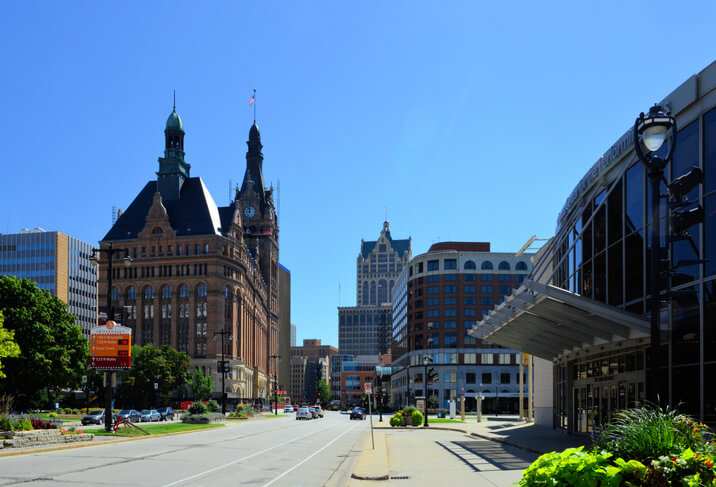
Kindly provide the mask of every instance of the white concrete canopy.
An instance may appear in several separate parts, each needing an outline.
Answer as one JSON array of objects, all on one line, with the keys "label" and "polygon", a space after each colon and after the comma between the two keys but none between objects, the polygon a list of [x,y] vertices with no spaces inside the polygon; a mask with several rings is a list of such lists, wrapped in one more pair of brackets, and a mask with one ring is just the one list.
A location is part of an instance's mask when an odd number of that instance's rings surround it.
[{"label": "white concrete canopy", "polygon": [[528,279],[470,331],[469,335],[551,361],[567,353],[601,344],[617,342],[635,338],[650,338],[650,323],[642,317],[593,300],[551,285],[542,284]]}]

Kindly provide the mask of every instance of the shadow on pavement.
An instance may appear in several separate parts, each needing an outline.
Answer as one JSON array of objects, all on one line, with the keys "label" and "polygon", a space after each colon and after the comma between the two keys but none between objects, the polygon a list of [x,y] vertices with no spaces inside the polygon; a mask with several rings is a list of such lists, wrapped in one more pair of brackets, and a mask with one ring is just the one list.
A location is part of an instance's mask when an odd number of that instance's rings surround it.
[{"label": "shadow on pavement", "polygon": [[520,451],[508,446],[502,444],[489,441],[456,441],[444,443],[440,442],[435,442],[457,457],[469,466],[476,471],[501,470],[522,470],[527,468],[538,456],[531,453]]}]

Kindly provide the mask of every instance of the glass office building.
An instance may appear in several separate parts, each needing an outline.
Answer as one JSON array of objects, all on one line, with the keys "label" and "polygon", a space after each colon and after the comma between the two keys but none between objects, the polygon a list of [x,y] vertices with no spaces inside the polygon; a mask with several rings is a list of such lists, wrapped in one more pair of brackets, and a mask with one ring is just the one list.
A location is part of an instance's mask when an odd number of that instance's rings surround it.
[{"label": "glass office building", "polygon": [[77,318],[76,324],[82,328],[85,335],[89,337],[89,329],[97,324],[97,270],[88,262],[93,246],[57,231],[49,232],[37,228],[30,230],[22,230],[16,234],[0,234],[0,275],[11,275],[21,278],[26,278],[36,283],[39,288],[46,290],[68,304],[68,311]]},{"label": "glass office building", "polygon": [[[650,238],[652,230],[649,183],[645,169],[636,157],[631,127],[591,168],[571,194],[558,217],[556,235],[541,252],[529,279],[497,308],[476,325],[472,335],[527,352],[552,363],[552,398],[544,398],[552,407],[552,427],[576,433],[587,433],[599,428],[618,411],[646,400],[649,374],[656,373],[660,379],[659,393],[668,403],[706,423],[716,424],[716,388],[712,387],[716,373],[716,157],[716,62],[690,78],[660,102],[676,117],[678,133],[673,160],[665,169],[661,192],[666,195],[666,185],[696,166],[703,170],[706,181],[689,192],[687,209],[704,206],[706,218],[675,240],[666,238],[667,210],[663,200],[660,209],[661,258],[664,264],[660,278],[661,370],[651,371],[649,361],[650,333]],[[633,120],[616,121],[629,127]]]}]

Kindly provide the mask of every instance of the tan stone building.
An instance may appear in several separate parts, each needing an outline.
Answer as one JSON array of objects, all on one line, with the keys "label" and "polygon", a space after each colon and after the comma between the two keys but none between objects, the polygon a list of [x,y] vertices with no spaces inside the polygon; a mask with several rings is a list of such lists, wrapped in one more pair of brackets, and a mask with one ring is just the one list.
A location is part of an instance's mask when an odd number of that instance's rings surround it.
[{"label": "tan stone building", "polygon": [[[278,226],[273,201],[273,190],[264,188],[260,134],[255,122],[249,133],[246,171],[241,189],[237,189],[235,198],[227,207],[218,207],[201,179],[190,175],[190,165],[184,161],[184,132],[181,120],[175,109],[168,119],[165,131],[165,156],[159,159],[158,179],[149,181],[100,242],[102,249],[111,246],[127,250],[114,253],[112,303],[115,312],[122,310],[124,324],[132,328],[134,344],[169,345],[190,355],[193,367],[200,367],[213,375],[216,386],[215,395],[221,397],[221,377],[217,362],[223,359],[229,363],[225,379],[228,403],[268,401],[271,377],[275,374],[276,361],[271,356],[277,354],[279,305],[278,268]],[[106,253],[102,251],[99,280],[99,303],[106,303],[108,262]],[[119,264],[127,254],[134,260],[128,268]]]}]

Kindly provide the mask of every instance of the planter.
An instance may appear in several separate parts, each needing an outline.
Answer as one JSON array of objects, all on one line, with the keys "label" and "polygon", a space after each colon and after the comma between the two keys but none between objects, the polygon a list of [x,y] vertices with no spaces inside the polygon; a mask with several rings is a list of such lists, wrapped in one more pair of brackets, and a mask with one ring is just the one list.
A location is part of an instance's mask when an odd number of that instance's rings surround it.
[{"label": "planter", "polygon": [[16,431],[0,432],[0,448],[16,448],[35,447],[47,445],[79,442],[86,441],[92,441],[94,435],[88,433],[63,435],[59,430],[53,429],[49,430]]}]

